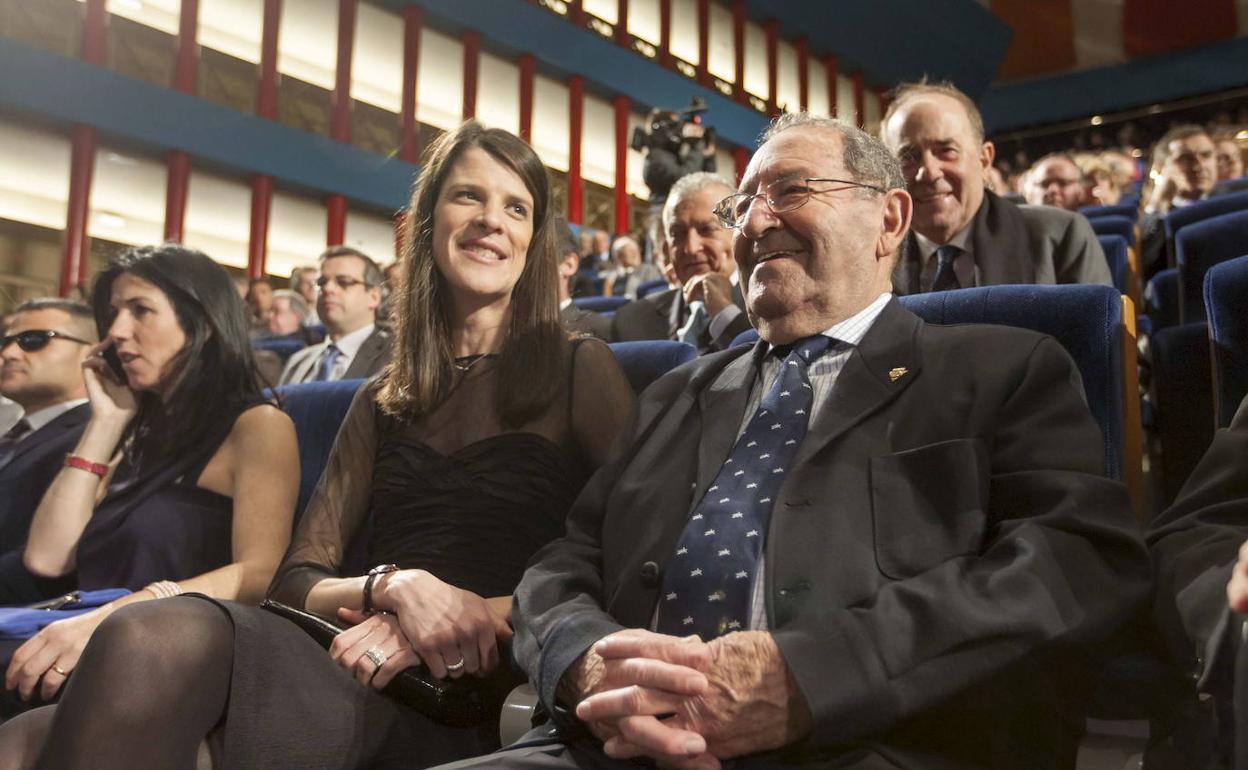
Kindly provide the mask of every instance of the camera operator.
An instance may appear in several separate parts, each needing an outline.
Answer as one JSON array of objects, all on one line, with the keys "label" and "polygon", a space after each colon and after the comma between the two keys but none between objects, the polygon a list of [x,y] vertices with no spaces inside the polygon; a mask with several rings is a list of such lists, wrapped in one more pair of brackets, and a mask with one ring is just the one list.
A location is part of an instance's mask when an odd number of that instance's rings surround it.
[{"label": "camera operator", "polygon": [[695,98],[684,114],[660,108],[652,109],[647,120],[649,130],[641,137],[639,128],[633,139],[633,150],[647,150],[643,167],[643,179],[650,191],[649,202],[650,222],[658,221],[661,217],[664,203],[673,184],[683,176],[700,171],[714,172],[716,168],[716,150],[714,132],[700,122],[700,113],[705,110],[704,104]]}]

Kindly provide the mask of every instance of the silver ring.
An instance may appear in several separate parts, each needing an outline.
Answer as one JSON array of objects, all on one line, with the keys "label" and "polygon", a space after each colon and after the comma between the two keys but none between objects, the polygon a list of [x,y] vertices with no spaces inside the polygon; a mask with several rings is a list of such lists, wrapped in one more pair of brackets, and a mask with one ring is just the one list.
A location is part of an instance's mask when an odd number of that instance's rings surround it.
[{"label": "silver ring", "polygon": [[461,655],[461,657],[458,662],[451,664],[446,665],[448,672],[457,672],[463,669],[465,665],[465,662]]},{"label": "silver ring", "polygon": [[367,650],[364,654],[375,666],[378,669],[384,665],[388,657],[382,649],[376,645]]}]

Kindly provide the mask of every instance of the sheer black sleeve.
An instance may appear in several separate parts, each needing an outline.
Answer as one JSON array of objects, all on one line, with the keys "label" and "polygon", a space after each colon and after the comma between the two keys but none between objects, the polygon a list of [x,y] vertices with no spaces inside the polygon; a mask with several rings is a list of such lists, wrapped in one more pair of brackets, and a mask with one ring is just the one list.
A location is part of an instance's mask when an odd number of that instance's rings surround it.
[{"label": "sheer black sleeve", "polygon": [[339,430],[324,471],[302,517],[290,547],[271,584],[269,594],[271,598],[294,607],[303,607],[308,593],[317,582],[327,578],[340,577],[339,570],[345,550],[369,512],[374,464],[377,447],[377,408],[373,398],[373,390],[367,383],[358,390]]},{"label": "sheer black sleeve", "polygon": [[572,372],[570,428],[586,468],[592,472],[602,465],[616,437],[631,424],[635,414],[636,398],[619,364],[607,344],[595,339],[585,339],[575,343]]}]

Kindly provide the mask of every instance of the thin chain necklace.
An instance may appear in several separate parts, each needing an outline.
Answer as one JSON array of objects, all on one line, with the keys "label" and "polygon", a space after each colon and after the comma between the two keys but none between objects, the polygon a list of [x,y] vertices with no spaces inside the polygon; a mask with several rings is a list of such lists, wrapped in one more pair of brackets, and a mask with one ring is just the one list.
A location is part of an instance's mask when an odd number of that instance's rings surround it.
[{"label": "thin chain necklace", "polygon": [[458,371],[466,373],[481,360],[497,355],[493,353],[484,353],[454,358],[453,365]]}]

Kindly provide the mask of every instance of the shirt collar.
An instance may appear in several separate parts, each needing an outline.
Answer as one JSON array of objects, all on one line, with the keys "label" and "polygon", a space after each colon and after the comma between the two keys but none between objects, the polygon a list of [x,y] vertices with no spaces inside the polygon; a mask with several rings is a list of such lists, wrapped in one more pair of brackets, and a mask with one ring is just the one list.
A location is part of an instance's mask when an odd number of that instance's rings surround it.
[{"label": "shirt collar", "polygon": [[369,324],[366,326],[342,336],[336,341],[328,344],[333,344],[341,353],[349,359],[353,359],[364,342],[375,331],[375,325]]},{"label": "shirt collar", "polygon": [[939,244],[916,231],[914,233],[922,263],[926,263],[932,256],[940,245],[951,245],[957,247],[963,253],[973,256],[970,239],[970,233],[974,218],[968,223],[951,238],[947,244]]},{"label": "shirt collar", "polygon": [[[880,295],[870,304],[852,316],[841,321],[819,333],[836,341],[852,346],[857,346],[893,296],[889,291]],[[774,350],[775,345],[768,345],[768,352]]]},{"label": "shirt collar", "polygon": [[83,404],[87,403],[87,399],[83,398],[59,403],[25,415],[24,418],[32,429],[25,435],[30,435],[48,424],[63,414]]}]

